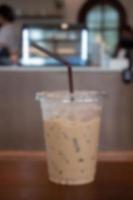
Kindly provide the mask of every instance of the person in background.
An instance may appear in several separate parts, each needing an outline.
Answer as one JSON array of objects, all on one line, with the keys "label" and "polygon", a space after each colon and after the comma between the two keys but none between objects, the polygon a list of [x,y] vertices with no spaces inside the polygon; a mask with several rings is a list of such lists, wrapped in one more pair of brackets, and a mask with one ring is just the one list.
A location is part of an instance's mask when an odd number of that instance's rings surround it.
[{"label": "person in background", "polygon": [[122,71],[122,78],[124,82],[124,83],[128,83],[128,84],[132,82],[133,80],[133,32],[132,28],[128,25],[126,25],[122,31],[120,39],[118,44],[117,51],[117,57],[120,58],[126,58],[128,61],[128,67]]},{"label": "person in background", "polygon": [[18,58],[18,41],[16,27],[15,23],[16,17],[14,12],[12,8],[9,6],[5,4],[1,4],[3,5],[0,5],[0,64],[6,65],[11,64],[17,64]]},{"label": "person in background", "polygon": [[131,52],[130,50],[132,49],[131,44],[133,41],[133,31],[131,27],[130,25],[129,27],[128,23],[123,29],[121,32],[120,37],[116,50],[115,54],[117,57],[121,57],[124,56],[130,60],[131,58]]}]

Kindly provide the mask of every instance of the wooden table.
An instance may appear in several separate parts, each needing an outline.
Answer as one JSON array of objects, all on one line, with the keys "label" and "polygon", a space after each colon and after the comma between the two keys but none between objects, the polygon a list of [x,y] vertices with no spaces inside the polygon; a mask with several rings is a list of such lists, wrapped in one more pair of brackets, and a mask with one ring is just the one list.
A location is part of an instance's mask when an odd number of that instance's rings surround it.
[{"label": "wooden table", "polygon": [[45,160],[20,159],[14,160],[4,159],[0,161],[0,200],[60,200],[123,200],[133,200],[133,162],[102,162],[98,163],[98,168],[96,177],[96,181],[94,183],[83,186],[63,186],[57,185],[48,181],[48,177],[46,168],[46,164]]}]

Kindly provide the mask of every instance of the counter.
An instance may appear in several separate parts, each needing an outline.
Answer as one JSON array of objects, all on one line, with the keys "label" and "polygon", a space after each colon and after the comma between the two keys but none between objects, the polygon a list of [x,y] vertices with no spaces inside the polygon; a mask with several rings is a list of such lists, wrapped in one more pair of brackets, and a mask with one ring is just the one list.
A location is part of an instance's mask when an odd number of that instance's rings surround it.
[{"label": "counter", "polygon": [[[41,115],[39,103],[35,101],[35,95],[37,91],[48,90],[46,91],[61,90],[66,90],[68,85],[65,67],[59,68],[35,68],[13,67],[0,67],[0,129],[0,149],[5,150],[43,150],[44,146],[43,131]],[[129,85],[125,85],[121,80],[121,70],[93,68],[74,68],[74,81],[75,89],[84,90],[94,90],[105,91],[109,96],[105,99],[104,106],[102,126],[100,137],[100,150],[106,151],[119,150],[133,150],[133,84]]]},{"label": "counter", "polygon": [[16,160],[12,159],[0,159],[0,191],[0,199],[5,200],[24,200],[22,199],[28,200],[32,197],[32,200],[45,200],[43,199],[52,200],[60,200],[58,199],[65,200],[67,199],[72,200],[74,199],[79,200],[83,200],[87,199],[92,200],[107,200],[117,199],[124,200],[126,199],[131,200],[133,196],[133,192],[132,188],[133,184],[133,162],[98,162],[95,182],[90,184],[75,186],[64,186],[56,184],[51,184],[48,180],[47,165],[45,159],[45,155],[44,158],[40,160],[38,158],[34,158],[34,162],[31,158],[26,159],[18,158]]},{"label": "counter", "polygon": [[[31,72],[32,70],[32,72],[36,71],[34,72],[39,71],[51,71],[49,72],[53,71],[51,72],[60,71],[67,71],[66,67],[62,66],[58,67],[51,67],[53,66],[45,67],[41,67],[31,66],[27,67],[17,66],[4,66],[2,67],[1,65],[0,70],[1,71],[5,72],[8,71],[22,71]],[[103,68],[99,66],[95,67],[91,66],[87,67],[83,67],[77,66],[78,67],[73,67],[73,71],[77,71],[80,72],[84,71],[89,72],[121,72],[121,69],[119,68],[113,69],[115,68]]]}]

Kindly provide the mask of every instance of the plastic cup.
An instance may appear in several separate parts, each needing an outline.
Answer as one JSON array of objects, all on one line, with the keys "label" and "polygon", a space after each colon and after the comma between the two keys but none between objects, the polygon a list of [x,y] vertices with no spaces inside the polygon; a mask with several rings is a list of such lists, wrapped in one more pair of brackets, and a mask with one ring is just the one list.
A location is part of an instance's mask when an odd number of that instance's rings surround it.
[{"label": "plastic cup", "polygon": [[99,138],[102,108],[103,103],[103,98],[101,94],[94,91],[90,92],[84,91],[77,91],[72,94],[65,92],[45,92],[37,93],[36,97],[40,102],[43,119],[44,131],[44,135],[47,154],[47,159],[49,180],[56,183],[60,184],[71,185],[77,185],[86,184],[92,182],[95,178],[97,158],[98,146],[98,142]]}]

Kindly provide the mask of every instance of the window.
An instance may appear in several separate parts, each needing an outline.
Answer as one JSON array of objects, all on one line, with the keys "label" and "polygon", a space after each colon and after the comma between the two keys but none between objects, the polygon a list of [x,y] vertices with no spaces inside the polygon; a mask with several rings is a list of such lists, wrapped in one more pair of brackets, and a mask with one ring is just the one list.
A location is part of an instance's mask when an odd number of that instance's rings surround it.
[{"label": "window", "polygon": [[121,4],[118,0],[113,1],[111,0],[88,0],[83,6],[79,12],[78,21],[86,25],[88,29],[89,40],[88,48],[89,46],[89,53],[93,55],[93,50],[92,46],[97,38],[98,37],[100,37],[106,47],[107,47],[110,54],[111,55],[113,54],[116,48],[119,38],[120,31],[126,22],[127,20],[126,12]]},{"label": "window", "polygon": [[107,5],[103,6],[98,6],[94,7],[91,11],[87,13],[86,18],[86,24],[88,28],[89,39],[89,43],[94,43],[98,35],[101,36],[102,39],[107,46],[110,53],[113,53],[119,38],[119,28],[120,22],[119,17],[119,13],[113,8],[110,6]]}]

